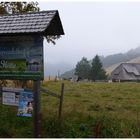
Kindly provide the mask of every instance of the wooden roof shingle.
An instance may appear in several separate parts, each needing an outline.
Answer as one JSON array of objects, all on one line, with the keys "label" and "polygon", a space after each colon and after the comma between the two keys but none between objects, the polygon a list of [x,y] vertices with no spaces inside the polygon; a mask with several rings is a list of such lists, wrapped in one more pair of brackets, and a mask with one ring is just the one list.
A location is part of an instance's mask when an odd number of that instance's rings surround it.
[{"label": "wooden roof shingle", "polygon": [[4,15],[0,16],[0,36],[8,35],[23,34],[33,34],[50,35],[63,35],[64,33],[63,29],[59,15],[58,11],[57,10],[53,10],[51,11],[46,11],[36,12],[28,13],[18,14],[14,14]]}]

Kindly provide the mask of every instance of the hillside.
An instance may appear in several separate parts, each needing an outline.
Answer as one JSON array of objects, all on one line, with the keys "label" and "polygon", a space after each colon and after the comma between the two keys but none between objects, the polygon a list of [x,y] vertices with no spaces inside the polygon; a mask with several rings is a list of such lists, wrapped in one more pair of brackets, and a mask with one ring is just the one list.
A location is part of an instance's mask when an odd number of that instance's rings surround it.
[{"label": "hillside", "polygon": [[65,72],[66,71],[70,70],[73,66],[69,64],[65,63],[58,63],[52,64],[48,62],[45,62],[44,65],[44,73],[45,77],[52,76],[58,76],[58,74],[61,74]]},{"label": "hillside", "polygon": [[[120,63],[125,62],[136,63],[140,63],[140,46],[138,47],[130,50],[125,53],[120,53],[109,55],[105,57],[104,56],[100,56],[100,58],[103,64],[103,66],[107,72],[107,74],[110,74],[113,69],[117,67]],[[66,77],[72,77],[74,76],[74,72],[75,71],[71,70],[69,71],[68,71],[63,74],[63,78]]]},{"label": "hillside", "polygon": [[134,49],[131,49],[125,53],[119,53],[111,55],[105,56],[107,57],[102,56],[100,57],[103,64],[104,68],[106,68],[114,64],[117,64],[118,63],[131,61],[131,60],[136,58],[139,57],[140,57],[140,47],[138,47]]},{"label": "hillside", "polygon": [[61,75],[61,77],[65,79],[69,79],[69,77],[73,77],[74,75],[75,70],[73,69],[69,71],[68,71]]}]

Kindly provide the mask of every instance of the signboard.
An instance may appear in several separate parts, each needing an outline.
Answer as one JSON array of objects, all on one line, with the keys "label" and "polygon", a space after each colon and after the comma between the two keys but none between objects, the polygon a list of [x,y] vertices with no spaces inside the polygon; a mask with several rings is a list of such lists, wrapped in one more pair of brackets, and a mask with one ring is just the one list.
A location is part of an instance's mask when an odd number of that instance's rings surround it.
[{"label": "signboard", "polygon": [[24,89],[20,88],[11,88],[3,87],[2,90],[3,90],[2,95],[2,103],[5,105],[18,106],[19,102],[19,96],[21,91],[24,91]]},{"label": "signboard", "polygon": [[18,113],[17,114],[18,116],[22,116],[31,117],[33,112],[33,96],[32,92],[22,92],[20,93],[19,102]]},{"label": "signboard", "polygon": [[40,79],[40,80],[44,78],[43,65],[43,38],[39,36],[24,36],[19,37],[6,37],[0,38],[0,79],[17,79],[22,80],[20,79],[35,80]]}]

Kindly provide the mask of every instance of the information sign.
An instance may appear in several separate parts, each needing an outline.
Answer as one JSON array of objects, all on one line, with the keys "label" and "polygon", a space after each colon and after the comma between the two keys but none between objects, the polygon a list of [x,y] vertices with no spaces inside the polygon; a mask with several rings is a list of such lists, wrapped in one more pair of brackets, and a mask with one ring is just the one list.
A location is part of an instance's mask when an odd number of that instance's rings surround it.
[{"label": "information sign", "polygon": [[31,80],[35,80],[40,79],[41,81],[44,77],[43,66],[43,38],[39,36],[32,36],[28,38],[20,37],[9,37],[1,39],[0,37],[0,78],[3,79],[17,79],[21,80],[24,79]]},{"label": "information sign", "polygon": [[19,96],[21,91],[24,91],[24,89],[20,88],[11,88],[3,87],[2,90],[3,91],[2,94],[2,103],[5,105],[18,106],[19,104]]}]

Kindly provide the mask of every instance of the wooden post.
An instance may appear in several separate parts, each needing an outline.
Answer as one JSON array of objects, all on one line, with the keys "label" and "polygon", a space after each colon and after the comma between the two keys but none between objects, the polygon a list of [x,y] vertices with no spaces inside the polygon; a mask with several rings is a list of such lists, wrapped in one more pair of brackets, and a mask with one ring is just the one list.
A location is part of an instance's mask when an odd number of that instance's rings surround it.
[{"label": "wooden post", "polygon": [[41,120],[40,105],[40,80],[36,80],[35,79],[33,88],[34,94],[34,137],[36,138],[40,138],[41,136]]},{"label": "wooden post", "polygon": [[2,85],[0,85],[0,103],[2,103]]},{"label": "wooden post", "polygon": [[62,83],[61,88],[60,103],[59,108],[59,120],[61,123],[62,119],[62,107],[63,101],[64,89],[64,83]]}]

